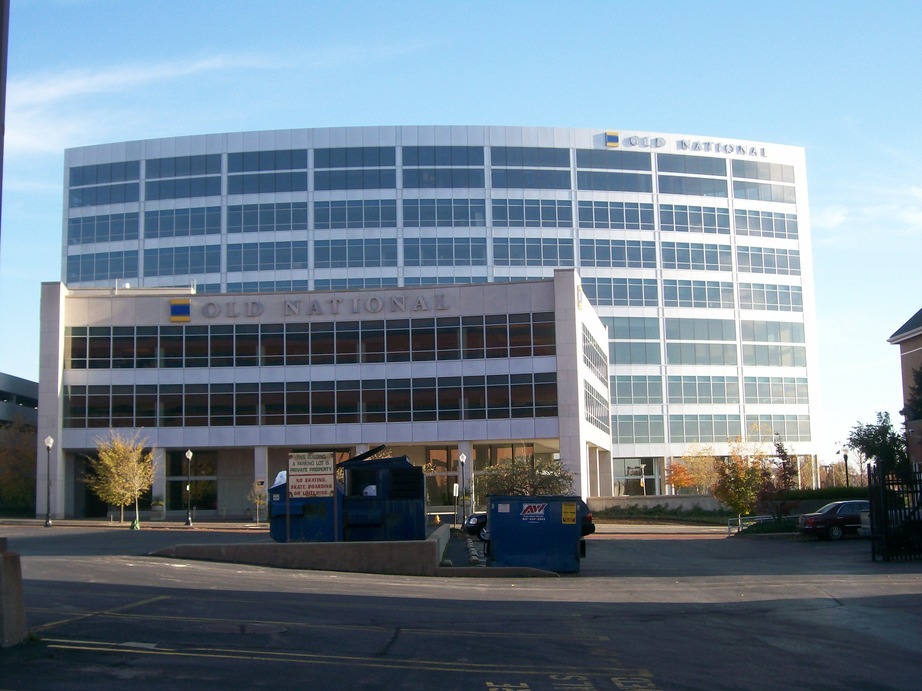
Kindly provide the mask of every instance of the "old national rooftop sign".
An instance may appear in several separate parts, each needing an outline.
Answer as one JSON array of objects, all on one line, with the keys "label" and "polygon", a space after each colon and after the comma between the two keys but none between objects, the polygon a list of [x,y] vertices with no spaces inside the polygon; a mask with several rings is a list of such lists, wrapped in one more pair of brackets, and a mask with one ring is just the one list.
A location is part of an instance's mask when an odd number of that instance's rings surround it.
[{"label": "old national rooftop sign", "polygon": [[266,313],[267,308],[277,310],[276,314],[283,318],[349,315],[375,315],[416,314],[449,310],[447,295],[442,293],[422,294],[423,293],[405,294],[366,295],[347,297],[338,296],[283,298],[268,305],[261,300],[215,299],[202,303],[198,311],[207,320],[221,317],[233,319],[259,317]]}]

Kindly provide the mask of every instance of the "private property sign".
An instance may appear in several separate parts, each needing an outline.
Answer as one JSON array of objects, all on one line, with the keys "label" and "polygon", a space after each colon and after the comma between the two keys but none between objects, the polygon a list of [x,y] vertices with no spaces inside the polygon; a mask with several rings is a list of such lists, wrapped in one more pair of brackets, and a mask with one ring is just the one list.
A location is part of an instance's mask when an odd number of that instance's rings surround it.
[{"label": "private property sign", "polygon": [[334,457],[332,452],[310,453],[289,453],[288,474],[289,498],[324,497],[330,497],[334,495]]}]

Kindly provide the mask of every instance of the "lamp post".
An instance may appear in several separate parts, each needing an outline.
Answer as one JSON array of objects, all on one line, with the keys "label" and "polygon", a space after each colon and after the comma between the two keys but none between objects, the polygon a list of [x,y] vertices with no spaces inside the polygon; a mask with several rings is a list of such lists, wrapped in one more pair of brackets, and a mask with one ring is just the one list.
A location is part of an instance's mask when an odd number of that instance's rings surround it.
[{"label": "lamp post", "polygon": [[50,454],[55,440],[49,435],[43,440],[46,447],[47,455],[46,497],[46,510],[45,527],[52,527],[50,501],[51,503],[51,463]]},{"label": "lamp post", "polygon": [[186,486],[187,504],[187,513],[185,525],[188,527],[193,527],[191,512],[191,465],[193,454],[192,450],[187,450],[185,454],[187,461],[187,482]]},{"label": "lamp post", "polygon": [[461,524],[463,525],[466,517],[465,500],[465,470],[464,472],[466,458],[466,454],[462,453],[458,457],[460,469],[461,502]]}]

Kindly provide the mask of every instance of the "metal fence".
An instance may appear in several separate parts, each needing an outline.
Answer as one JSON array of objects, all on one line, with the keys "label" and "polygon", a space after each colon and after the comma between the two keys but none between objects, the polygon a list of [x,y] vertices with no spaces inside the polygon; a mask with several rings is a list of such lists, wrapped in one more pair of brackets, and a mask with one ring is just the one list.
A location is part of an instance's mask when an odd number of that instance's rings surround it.
[{"label": "metal fence", "polygon": [[875,468],[869,468],[870,524],[872,549],[872,559],[887,561],[922,559],[922,472],[916,472],[904,477],[881,473]]}]

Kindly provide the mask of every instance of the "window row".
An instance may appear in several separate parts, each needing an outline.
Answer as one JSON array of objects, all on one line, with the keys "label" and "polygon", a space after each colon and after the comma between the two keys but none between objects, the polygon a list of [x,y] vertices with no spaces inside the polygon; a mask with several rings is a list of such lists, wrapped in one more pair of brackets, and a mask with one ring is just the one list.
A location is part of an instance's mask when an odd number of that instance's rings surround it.
[{"label": "window row", "polygon": [[598,379],[603,382],[608,382],[608,372],[609,362],[602,347],[583,324],[582,331],[582,340],[583,362]]},{"label": "window row", "polygon": [[283,270],[308,269],[308,241],[294,241],[292,242],[227,244],[227,272],[250,271]]},{"label": "window row", "polygon": [[209,177],[185,178],[150,181],[145,183],[145,194],[148,201],[212,196],[217,197],[221,195],[221,179],[218,175]]},{"label": "window row", "polygon": [[[227,205],[227,233],[254,232],[267,232],[308,230],[308,207],[307,202],[292,202],[288,203],[270,203],[239,205]],[[315,225],[323,218],[323,209],[319,210],[315,203]]]},{"label": "window row", "polygon": [[221,207],[207,207],[152,211],[145,212],[144,234],[146,238],[163,238],[201,236],[221,233]]},{"label": "window row", "polygon": [[707,271],[732,271],[732,248],[728,245],[717,245],[698,243],[672,242],[661,242],[662,269],[671,269]]},{"label": "window row", "polygon": [[614,268],[656,268],[656,242],[650,241],[608,239],[581,239],[580,244],[580,266],[587,267]]},{"label": "window row", "polygon": [[772,284],[756,284],[740,283],[739,288],[741,309],[748,309],[770,311],[793,312],[803,312],[803,298],[801,286],[778,285]]},{"label": "window row", "polygon": [[146,250],[144,254],[144,277],[183,275],[197,275],[221,272],[221,249],[219,245],[206,245],[187,247],[172,247]]},{"label": "window row", "polygon": [[[738,378],[731,376],[719,376],[669,375],[667,379],[666,391],[668,403],[696,405],[729,404],[738,405],[741,401],[741,390]],[[759,377],[745,376],[742,381],[743,401],[748,404],[771,405],[805,405],[809,403],[808,379],[799,377]],[[619,375],[611,378],[611,403],[619,405],[639,405],[662,404],[664,400],[663,379],[658,375]]]},{"label": "window row", "polygon": [[404,249],[404,265],[409,267],[418,266],[487,266],[487,246],[485,238],[462,238],[440,237],[438,238],[406,238],[403,243]]},{"label": "window row", "polygon": [[578,201],[579,227],[618,230],[655,230],[653,204],[629,202],[595,201]]},{"label": "window row", "polygon": [[719,376],[669,376],[667,382],[668,399],[669,403],[691,404],[740,404],[740,391],[739,380],[735,377]]},{"label": "window row", "polygon": [[407,199],[403,201],[403,225],[408,228],[429,227],[484,227],[486,223],[486,201],[482,199],[470,199],[456,198],[454,199]]},{"label": "window row", "polygon": [[261,383],[98,386],[65,386],[63,398],[63,427],[68,428],[252,426],[381,423],[557,417],[557,386],[555,373],[428,378]]},{"label": "window row", "polygon": [[67,244],[71,246],[107,242],[116,242],[130,240],[137,240],[139,236],[139,214],[134,212],[105,215],[70,218],[67,223]]},{"label": "window row", "polygon": [[[145,179],[152,179],[213,175],[220,175],[222,171],[222,154],[208,154],[206,155],[191,155],[152,159],[146,159],[145,164]],[[228,154],[230,158],[234,154]]]},{"label": "window row", "polygon": [[764,237],[769,237],[794,240],[798,239],[798,228],[797,215],[784,213],[748,210],[736,210],[734,216],[735,231],[737,235]]},{"label": "window row", "polygon": [[[729,209],[724,208],[666,204],[660,204],[659,209],[661,230],[666,231],[711,233],[712,234],[730,234],[730,224]],[[740,212],[736,212],[738,218]]]},{"label": "window row", "polygon": [[806,415],[777,415],[761,414],[759,415],[746,415],[746,421],[748,438],[753,441],[766,442],[770,443],[774,441],[777,435],[786,442],[811,441],[811,432],[810,417]]},{"label": "window row", "polygon": [[493,258],[495,266],[545,266],[549,267],[564,266],[574,266],[574,252],[573,241],[569,239],[547,238],[495,238],[493,242]]},{"label": "window row", "polygon": [[328,268],[383,267],[398,267],[398,245],[396,239],[392,239],[314,240],[314,267],[318,269]]},{"label": "window row", "polygon": [[585,413],[585,420],[597,428],[606,433],[610,433],[610,422],[611,418],[609,402],[604,398],[606,397],[597,391],[587,382],[583,381]]},{"label": "window row", "polygon": [[573,228],[573,218],[572,203],[567,200],[533,200],[493,199],[492,204],[493,225],[497,227],[562,228]]},{"label": "window row", "polygon": [[553,313],[533,313],[458,317],[313,323],[112,327],[70,327],[66,329],[64,365],[66,369],[100,369],[288,366],[553,356],[556,352],[556,333]]},{"label": "window row", "polygon": [[800,251],[796,250],[755,247],[741,247],[737,248],[738,271],[743,272],[785,275],[801,275]]}]

